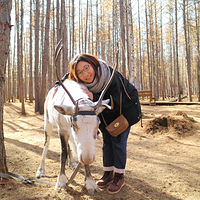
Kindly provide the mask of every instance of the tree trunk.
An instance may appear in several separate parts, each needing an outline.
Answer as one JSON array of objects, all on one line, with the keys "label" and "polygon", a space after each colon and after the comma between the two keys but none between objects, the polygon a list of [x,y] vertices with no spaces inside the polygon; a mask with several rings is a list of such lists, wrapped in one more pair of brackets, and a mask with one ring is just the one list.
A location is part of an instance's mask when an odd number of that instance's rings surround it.
[{"label": "tree trunk", "polygon": [[8,74],[8,79],[7,83],[8,89],[8,102],[10,102],[11,98],[11,69],[10,56],[10,52],[8,55],[8,68],[7,66]]},{"label": "tree trunk", "polygon": [[32,0],[30,0],[30,45],[29,56],[30,60],[29,58],[30,62],[29,75],[29,98],[31,104],[33,101],[33,84],[32,69]]},{"label": "tree trunk", "polygon": [[178,26],[177,11],[177,0],[175,0],[175,21],[176,37],[176,65],[177,81],[178,96],[178,100],[180,103],[181,99],[180,87],[180,83],[179,79],[180,81],[179,74],[179,67],[178,52]]},{"label": "tree trunk", "polygon": [[46,16],[45,33],[44,49],[42,61],[42,84],[40,98],[40,107],[39,111],[41,115],[42,114],[44,113],[45,92],[46,94],[46,76],[47,70],[49,66],[49,30],[50,14],[50,4],[51,0],[47,0]]},{"label": "tree trunk", "polygon": [[143,90],[143,79],[142,70],[142,66],[141,62],[142,64],[141,51],[141,35],[140,20],[140,7],[139,0],[138,1],[138,21],[139,31],[138,29],[139,33],[138,32],[139,36],[139,62],[138,60],[139,64],[138,66],[139,70],[138,70],[139,72],[140,88],[138,89]]},{"label": "tree trunk", "polygon": [[187,26],[186,19],[186,7],[185,0],[183,0],[183,15],[184,31],[185,38],[186,52],[187,67],[188,81],[188,91],[189,101],[192,101],[192,97],[191,84],[191,70],[190,55],[189,43],[188,38]]},{"label": "tree trunk", "polygon": [[0,53],[0,172],[3,173],[7,173],[8,171],[6,163],[6,154],[4,142],[3,122],[3,113],[4,99],[4,95],[5,75],[5,71],[7,59],[9,54],[10,36],[11,25],[10,22],[10,14],[12,6],[12,1],[10,0],[4,0],[0,5]]},{"label": "tree trunk", "polygon": [[23,9],[23,0],[21,0],[21,27],[20,42],[20,67],[19,65],[20,71],[20,84],[21,88],[20,86],[21,92],[20,91],[21,95],[20,98],[21,100],[21,109],[22,115],[23,115],[27,114],[25,112],[24,95],[24,88],[23,73],[23,16],[24,18]]},{"label": "tree trunk", "polygon": [[197,43],[197,50],[198,54],[197,57],[198,55],[197,61],[197,65],[196,70],[197,68],[196,72],[197,70],[197,94],[198,102],[200,102],[200,51],[199,36],[199,12],[197,11],[197,7],[200,8],[199,2],[199,0],[197,5],[196,7],[196,3],[194,0],[195,14],[196,27],[196,31],[197,39],[196,37]]},{"label": "tree trunk", "polygon": [[87,1],[86,12],[86,16],[85,29],[85,42],[84,40],[85,46],[85,50],[84,50],[86,54],[87,50],[87,32],[88,28],[87,30],[88,22],[88,10],[89,4],[88,0]]},{"label": "tree trunk", "polygon": [[[60,11],[59,13],[60,7],[59,0],[57,0],[56,6],[57,4],[56,11],[56,21],[57,35],[57,44],[59,42],[61,38],[60,29]],[[60,70],[61,72],[60,67],[60,59],[59,57],[57,63],[58,73],[58,77],[60,77]],[[70,43],[71,45],[71,42]]]},{"label": "tree trunk", "polygon": [[[15,57],[16,53],[15,55],[16,43],[16,32],[15,30],[14,37],[14,43],[13,52],[14,50],[12,61],[13,59],[13,63],[12,78],[13,82],[12,83],[12,102],[15,102],[16,98],[16,64]],[[15,26],[14,29],[16,29],[15,27],[17,26]],[[16,25],[16,22],[15,23]]]},{"label": "tree trunk", "polygon": [[[75,44],[75,21],[74,23],[75,17],[75,10],[74,12],[75,9],[74,4],[74,0],[72,0],[72,51],[71,54],[73,59],[74,55],[75,47],[74,48]],[[86,46],[86,42],[85,40],[85,44]]]},{"label": "tree trunk", "polygon": [[124,9],[123,0],[120,0],[120,30],[121,34],[122,48],[122,74],[125,78],[126,76],[126,65],[125,50],[125,33],[124,18]]},{"label": "tree trunk", "polygon": [[35,80],[35,112],[38,112],[39,110],[39,84],[38,73],[39,57],[39,16],[40,12],[39,7],[39,0],[36,0],[36,4],[35,19],[35,70],[34,74],[35,72],[35,78],[34,76]]},{"label": "tree trunk", "polygon": [[136,81],[135,72],[135,66],[134,49],[134,43],[133,26],[132,12],[131,5],[131,0],[127,0],[127,9],[128,15],[127,13],[128,23],[128,31],[129,43],[127,48],[129,48],[129,62],[128,62],[129,64],[128,69],[129,67],[129,81],[135,85]]},{"label": "tree trunk", "polygon": [[[64,46],[63,47],[62,65],[62,75],[66,74],[68,65],[67,55],[68,57],[67,44],[67,39],[66,35],[67,31],[66,24],[66,16],[65,5],[65,1],[63,0],[61,2],[62,7],[61,5],[61,28],[62,26],[61,31],[61,33],[63,41]],[[74,43],[74,29],[73,27],[72,42],[72,56],[74,56],[74,47],[73,49]],[[72,5],[72,14],[73,16],[74,4],[73,6],[74,2],[73,0]]]},{"label": "tree trunk", "polygon": [[96,55],[99,56],[99,51],[100,53],[99,46],[99,22],[98,7],[98,0],[96,0]]},{"label": "tree trunk", "polygon": [[160,17],[161,26],[160,27],[161,31],[161,35],[160,39],[161,47],[160,46],[161,50],[160,48],[161,54],[161,59],[160,57],[161,61],[161,86],[162,100],[164,100],[166,92],[165,84],[167,80],[166,81],[165,72],[164,62],[163,59],[164,61],[163,56],[163,31],[162,16],[162,0],[160,3],[160,12],[161,10]]},{"label": "tree trunk", "polygon": [[147,48],[147,60],[148,70],[148,74],[149,88],[147,89],[151,90],[152,88],[151,74],[150,65],[150,57],[149,53],[150,55],[149,50],[149,35],[148,20],[147,5],[147,0],[145,0],[145,10],[146,24],[146,34]]},{"label": "tree trunk", "polygon": [[159,79],[158,64],[158,33],[157,18],[157,4],[156,0],[154,0],[154,9],[155,17],[154,21],[155,25],[155,51],[156,49],[155,54],[155,92],[154,97],[156,98],[156,102],[158,100],[159,96]]}]

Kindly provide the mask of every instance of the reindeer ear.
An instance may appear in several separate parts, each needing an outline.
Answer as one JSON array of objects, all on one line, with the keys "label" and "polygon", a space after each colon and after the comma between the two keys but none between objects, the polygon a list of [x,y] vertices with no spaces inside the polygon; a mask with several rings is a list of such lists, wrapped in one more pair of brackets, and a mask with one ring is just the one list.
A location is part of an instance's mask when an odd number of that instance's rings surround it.
[{"label": "reindeer ear", "polygon": [[60,105],[54,105],[54,108],[60,113],[64,115],[68,115],[73,116],[73,107],[72,106]]}]

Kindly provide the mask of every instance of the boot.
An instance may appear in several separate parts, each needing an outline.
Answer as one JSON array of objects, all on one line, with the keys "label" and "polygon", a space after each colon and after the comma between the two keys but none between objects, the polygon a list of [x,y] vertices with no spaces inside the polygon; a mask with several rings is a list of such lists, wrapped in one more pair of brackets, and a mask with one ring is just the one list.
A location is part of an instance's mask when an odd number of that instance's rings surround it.
[{"label": "boot", "polygon": [[103,188],[109,184],[109,183],[113,181],[114,177],[113,171],[105,171],[103,176],[100,180],[96,181],[98,182],[96,183],[99,188]]},{"label": "boot", "polygon": [[115,173],[114,179],[112,183],[109,185],[108,189],[108,193],[113,194],[118,193],[124,185],[125,184],[124,175],[124,174]]}]

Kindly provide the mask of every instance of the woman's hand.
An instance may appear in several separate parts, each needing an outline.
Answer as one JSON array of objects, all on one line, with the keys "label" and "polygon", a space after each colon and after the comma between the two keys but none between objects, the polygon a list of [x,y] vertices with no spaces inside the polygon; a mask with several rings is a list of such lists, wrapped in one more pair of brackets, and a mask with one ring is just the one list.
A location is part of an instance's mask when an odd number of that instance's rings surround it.
[{"label": "woman's hand", "polygon": [[82,89],[88,96],[92,101],[93,99],[93,93],[88,90],[89,89],[83,89],[82,87]]}]

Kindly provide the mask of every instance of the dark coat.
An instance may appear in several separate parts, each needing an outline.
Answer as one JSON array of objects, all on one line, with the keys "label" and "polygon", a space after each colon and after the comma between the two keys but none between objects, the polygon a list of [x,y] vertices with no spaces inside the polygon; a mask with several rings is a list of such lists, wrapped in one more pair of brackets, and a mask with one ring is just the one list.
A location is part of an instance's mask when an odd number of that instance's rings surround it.
[{"label": "dark coat", "polygon": [[[120,92],[122,92],[122,113],[129,123],[129,127],[130,126],[136,123],[140,120],[141,114],[140,102],[139,102],[137,89],[125,78],[118,72],[116,70],[113,80],[105,94],[103,99],[110,99],[110,95],[113,97],[114,107],[112,110],[110,110],[106,108],[102,113],[107,125],[109,124],[118,117],[119,117],[120,113]],[[101,93],[93,93],[94,96],[93,101],[97,101],[98,100]],[[102,118],[101,113],[99,116],[101,120],[100,129],[100,131],[102,126],[105,127],[105,124]],[[128,96],[126,93],[121,82],[122,79],[122,81],[128,94]],[[110,66],[111,74],[113,70]]]}]

